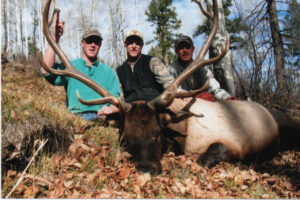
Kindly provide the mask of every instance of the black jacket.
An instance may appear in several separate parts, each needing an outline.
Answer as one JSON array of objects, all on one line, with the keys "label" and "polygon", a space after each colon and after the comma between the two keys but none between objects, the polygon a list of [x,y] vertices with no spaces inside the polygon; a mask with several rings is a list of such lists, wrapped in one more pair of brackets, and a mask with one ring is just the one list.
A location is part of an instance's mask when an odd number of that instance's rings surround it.
[{"label": "black jacket", "polygon": [[121,65],[117,69],[117,73],[122,86],[124,97],[126,102],[128,102],[140,100],[144,100],[148,101],[153,99],[159,95],[163,91],[162,85],[157,82],[153,73],[150,68],[150,61],[152,57],[147,55],[142,54],[138,61],[135,63],[133,73],[130,66],[126,61]]}]

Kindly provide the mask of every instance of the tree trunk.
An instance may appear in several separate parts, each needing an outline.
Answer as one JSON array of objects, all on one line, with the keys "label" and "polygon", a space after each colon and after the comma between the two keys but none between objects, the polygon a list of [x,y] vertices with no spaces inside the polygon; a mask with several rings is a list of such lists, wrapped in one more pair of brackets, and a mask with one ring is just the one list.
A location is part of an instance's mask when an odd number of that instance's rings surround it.
[{"label": "tree trunk", "polygon": [[15,11],[16,25],[15,23],[16,27],[16,38],[15,43],[16,41],[16,50],[15,48],[16,54],[16,58],[18,58],[17,53],[18,55],[21,51],[21,33],[20,26],[21,28],[20,23],[20,8],[19,10],[20,4],[18,0],[15,0]]},{"label": "tree trunk", "polygon": [[284,60],[283,43],[279,28],[278,18],[277,13],[276,6],[276,2],[273,0],[266,0],[268,5],[268,10],[267,10],[269,17],[269,21],[271,32],[273,49],[274,53],[275,61],[274,60],[275,68],[275,73],[277,82],[276,95],[277,100],[279,100],[280,104],[284,105],[286,101],[287,94],[286,93],[287,90],[284,78],[285,70]]},{"label": "tree trunk", "polygon": [[[25,36],[25,54],[27,60],[28,58],[28,36],[27,38],[28,33],[27,20],[28,20],[27,17],[27,12],[25,11],[24,21],[25,33],[24,32]],[[27,0],[25,0],[24,3],[24,7],[26,10],[27,4]]]},{"label": "tree trunk", "polygon": [[[35,9],[33,12],[33,27],[32,34],[31,38],[33,47],[36,48],[37,48],[36,38],[36,34],[38,30],[39,21],[37,20],[39,20],[37,15],[38,11]],[[29,53],[33,53],[35,52],[31,52]]]},{"label": "tree trunk", "polygon": [[77,37],[77,46],[78,52],[77,50],[78,54],[77,57],[81,57],[81,48],[82,50],[81,46],[80,31],[78,27],[76,32],[77,34],[76,33]]},{"label": "tree trunk", "polygon": [[10,1],[8,0],[6,0],[6,12],[7,28],[7,37],[8,35],[7,42],[8,42],[7,45],[8,45],[7,48],[7,53],[11,52],[11,48],[12,49],[10,45],[10,33],[11,35],[10,29],[11,25],[10,27]]},{"label": "tree trunk", "polygon": [[39,27],[39,49],[42,51],[44,51],[43,34],[42,19],[42,0],[39,0],[38,3],[39,3],[38,10]]},{"label": "tree trunk", "polygon": [[95,25],[95,21],[94,8],[94,0],[92,0],[91,2],[91,6],[90,10],[91,8],[92,22],[92,26],[94,29]]},{"label": "tree trunk", "polygon": [[116,67],[120,65],[120,58],[118,49],[118,44],[117,39],[118,39],[116,30],[116,26],[113,12],[112,8],[113,10],[111,3],[110,6],[110,12],[111,28],[111,39],[114,52],[115,56],[115,61],[113,62]]},{"label": "tree trunk", "polygon": [[2,54],[7,55],[8,39],[7,24],[8,24],[7,21],[7,3],[10,3],[6,1],[8,0],[4,0],[2,4],[3,21],[4,33],[4,45],[2,50]]},{"label": "tree trunk", "polygon": [[168,52],[165,52],[163,56],[165,57],[163,57],[164,63],[167,67],[169,64]]},{"label": "tree trunk", "polygon": [[[213,69],[214,75],[215,77],[219,82],[222,88],[229,92],[232,96],[236,95],[233,72],[230,55],[229,51],[220,61],[214,64]],[[225,19],[223,7],[222,2],[222,0],[217,0],[219,13],[219,19],[217,32],[209,52],[209,56],[211,57],[215,57],[219,55],[225,47],[226,41],[226,32]],[[207,10],[211,10],[212,6],[212,4],[211,0],[207,0]]]},{"label": "tree trunk", "polygon": [[[121,38],[122,44],[123,44],[125,37],[125,33],[124,31],[126,26],[125,25],[124,13],[122,9],[121,10]],[[122,45],[121,49],[122,54],[121,54],[123,59],[121,60],[125,60],[126,56],[126,49],[124,45]],[[123,2],[123,0],[120,1]]]}]

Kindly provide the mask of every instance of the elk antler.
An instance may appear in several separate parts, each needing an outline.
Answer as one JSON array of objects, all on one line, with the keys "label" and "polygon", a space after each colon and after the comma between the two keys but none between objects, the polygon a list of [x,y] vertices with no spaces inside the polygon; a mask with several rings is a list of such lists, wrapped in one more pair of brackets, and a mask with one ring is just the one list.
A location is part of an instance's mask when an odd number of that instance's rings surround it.
[{"label": "elk antler", "polygon": [[208,78],[202,87],[198,89],[189,91],[179,91],[181,92],[177,91],[175,97],[175,98],[179,98],[190,97],[200,93],[206,90],[209,84],[209,78]]},{"label": "elk antler", "polygon": [[[121,112],[126,110],[126,106],[127,108],[131,105],[122,101],[114,96],[102,87],[79,71],[71,64],[69,60],[65,54],[54,40],[50,33],[48,21],[49,9],[51,2],[51,0],[47,0],[44,8],[43,17],[43,30],[47,40],[64,65],[65,66],[65,70],[56,70],[46,65],[42,57],[42,54],[39,50],[37,54],[39,61],[44,69],[48,72],[54,74],[58,75],[69,76],[78,80],[82,82],[90,87],[102,96],[104,97],[103,99],[96,101],[95,100],[91,101],[85,101],[83,100],[79,97],[79,100],[90,105],[108,103],[110,103],[118,107],[119,107]],[[78,97],[80,95],[77,93]]]},{"label": "elk antler", "polygon": [[[195,71],[200,68],[205,66],[216,62],[223,58],[223,57],[227,52],[229,48],[229,37],[227,32],[226,35],[226,44],[225,48],[221,53],[221,54],[216,57],[206,60],[204,58],[208,50],[212,43],[217,31],[218,21],[218,9],[217,0],[213,0],[213,12],[214,10],[213,17],[212,17],[210,13],[208,15],[208,12],[204,11],[205,13],[204,14],[213,20],[213,26],[211,31],[204,45],[201,49],[196,59],[177,77],[170,85],[165,91],[156,98],[147,104],[153,108],[158,106],[159,107],[166,107],[170,105],[176,96],[176,91],[179,85],[189,76]],[[204,10],[200,0],[191,0],[194,1],[199,5],[201,10]]]}]

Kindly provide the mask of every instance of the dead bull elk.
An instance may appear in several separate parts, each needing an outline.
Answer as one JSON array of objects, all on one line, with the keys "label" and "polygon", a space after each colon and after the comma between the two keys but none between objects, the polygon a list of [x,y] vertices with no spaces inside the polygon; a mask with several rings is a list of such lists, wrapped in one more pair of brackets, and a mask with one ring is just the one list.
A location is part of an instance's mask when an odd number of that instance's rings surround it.
[{"label": "dead bull elk", "polygon": [[196,70],[207,65],[218,61],[225,55],[229,48],[229,38],[227,34],[226,46],[221,55],[210,59],[204,59],[207,52],[217,31],[218,13],[218,8],[216,0],[213,1],[213,15],[205,11],[202,6],[200,0],[194,0],[200,7],[203,13],[213,21],[213,27],[205,43],[194,62],[189,65],[163,93],[153,100],[149,102],[143,101],[139,101],[128,103],[121,100],[112,95],[102,87],[79,72],[69,61],[59,46],[53,41],[48,25],[48,18],[49,6],[52,0],[48,0],[45,6],[43,16],[43,21],[44,33],[49,43],[65,65],[66,69],[58,71],[48,67],[44,64],[41,53],[39,53],[39,59],[43,67],[50,73],[61,75],[69,76],[83,82],[103,96],[102,99],[89,101],[85,101],[78,97],[82,103],[91,105],[96,104],[110,103],[119,107],[121,116],[120,141],[127,151],[132,154],[132,159],[138,169],[145,172],[149,171],[153,173],[157,173],[161,171],[160,159],[169,145],[177,151],[181,151],[188,155],[198,156],[200,163],[205,166],[212,166],[221,161],[232,159],[242,159],[246,156],[251,154],[258,153],[269,147],[278,141],[279,128],[277,123],[268,110],[258,103],[242,101],[232,101],[228,102],[222,101],[210,102],[199,99],[195,99],[188,104],[177,97],[185,97],[194,95],[195,91],[185,92],[177,92],[177,87],[190,75]]}]

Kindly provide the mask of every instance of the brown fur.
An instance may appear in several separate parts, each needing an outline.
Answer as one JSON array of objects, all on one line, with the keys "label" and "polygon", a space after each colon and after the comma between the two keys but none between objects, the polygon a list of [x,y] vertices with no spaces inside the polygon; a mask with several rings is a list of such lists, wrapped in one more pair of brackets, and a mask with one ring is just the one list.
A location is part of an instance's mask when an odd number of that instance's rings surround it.
[{"label": "brown fur", "polygon": [[[193,102],[187,103],[180,99],[175,99],[171,105],[166,109],[151,109],[146,102],[141,101],[132,103],[132,107],[130,111],[125,114],[123,126],[121,133],[126,140],[125,148],[133,155],[133,159],[137,166],[144,171],[150,171],[157,174],[161,169],[160,160],[164,148],[171,144],[171,146],[178,148],[187,155],[199,157],[205,154],[205,158],[209,160],[213,160],[212,164],[223,160],[232,159],[242,159],[246,156],[258,153],[264,150],[278,140],[278,134],[279,130],[278,125],[268,110],[259,104],[254,102],[240,101],[233,101],[227,102],[223,101],[211,102],[195,98]],[[215,154],[218,159],[214,162]]]}]

